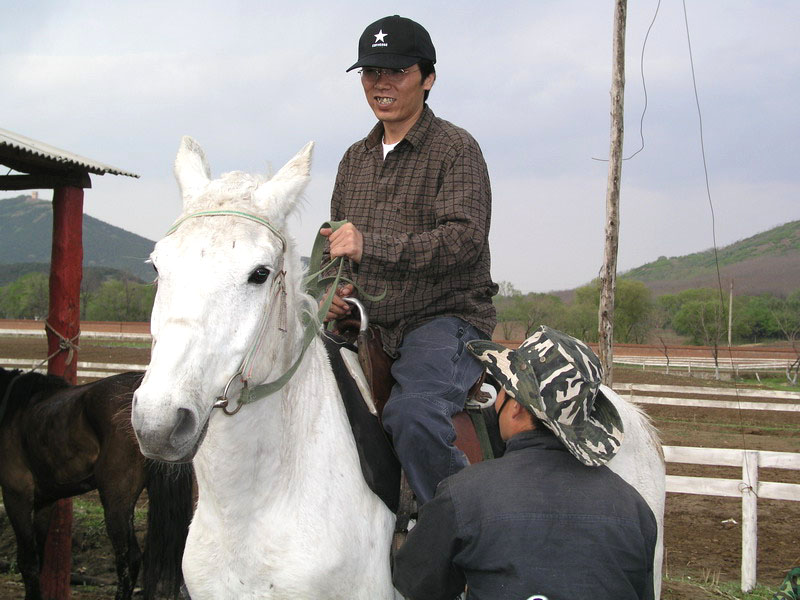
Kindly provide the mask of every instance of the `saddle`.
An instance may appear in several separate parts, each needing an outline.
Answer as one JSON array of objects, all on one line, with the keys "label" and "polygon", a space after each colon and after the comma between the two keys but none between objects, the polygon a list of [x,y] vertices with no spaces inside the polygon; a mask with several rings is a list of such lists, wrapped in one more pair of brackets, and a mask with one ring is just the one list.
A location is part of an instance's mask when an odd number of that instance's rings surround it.
[{"label": "saddle", "polygon": [[[393,359],[384,351],[379,328],[367,324],[362,310],[362,319],[349,319],[337,321],[334,332],[326,332],[323,337],[353,431],[364,477],[370,487],[394,513],[401,504],[409,505],[411,493],[400,471],[400,466],[389,440],[381,424],[381,416],[394,384],[391,369]],[[453,416],[453,422],[456,435],[455,445],[464,452],[470,463],[501,456],[504,450],[494,407],[486,407],[485,392],[480,391],[485,377],[485,372],[475,383],[469,392],[465,410]],[[400,496],[407,496],[401,503]]]},{"label": "saddle", "polygon": [[[499,435],[496,414],[493,408],[484,409],[488,397],[481,389],[486,377],[485,371],[476,381],[468,392],[465,410],[453,416],[453,422],[456,433],[455,445],[464,452],[471,464],[502,455],[504,449]],[[355,345],[357,349],[359,363],[366,379],[380,420],[385,405],[388,400],[395,381],[391,374],[391,367],[394,361],[383,348],[380,330],[376,327],[370,325],[356,337]],[[347,320],[341,323],[346,335],[352,336],[352,330],[360,322]]]}]

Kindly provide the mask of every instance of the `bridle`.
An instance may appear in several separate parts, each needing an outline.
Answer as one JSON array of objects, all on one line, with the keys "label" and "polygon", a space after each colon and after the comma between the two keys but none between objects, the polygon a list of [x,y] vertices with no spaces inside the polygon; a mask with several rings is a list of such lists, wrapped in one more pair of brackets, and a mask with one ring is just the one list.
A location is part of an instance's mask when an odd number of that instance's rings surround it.
[{"label": "bridle", "polygon": [[[304,333],[299,356],[285,373],[273,381],[250,387],[248,383],[257,356],[276,305],[281,308],[279,330],[286,334],[286,295],[285,272],[283,268],[283,255],[288,247],[285,236],[267,220],[246,212],[230,210],[209,210],[188,214],[177,220],[165,235],[170,236],[187,220],[200,217],[231,216],[249,220],[264,226],[279,238],[282,245],[281,262],[272,283],[271,292],[273,297],[268,310],[263,313],[260,320],[258,334],[236,372],[229,379],[221,395],[217,398],[212,408],[220,408],[228,416],[234,415],[245,405],[275,393],[284,387],[296,372],[309,346],[318,333],[320,323],[330,308],[334,294],[329,294],[326,300],[321,304],[316,320],[309,313],[303,313],[304,321]],[[343,262],[340,256],[321,266],[326,238],[318,233],[312,251],[309,268],[309,273],[303,281],[308,293],[315,297],[321,296],[330,283],[330,290],[335,290],[341,281],[353,282],[342,276]],[[232,399],[228,395],[231,385],[238,379],[243,386],[239,394],[236,407],[231,410],[228,405]],[[321,228],[328,227],[335,230],[342,226],[346,221],[324,223]],[[338,267],[337,276],[324,276],[325,272]],[[372,300],[381,300],[386,293],[376,297],[365,294],[361,294]]]}]

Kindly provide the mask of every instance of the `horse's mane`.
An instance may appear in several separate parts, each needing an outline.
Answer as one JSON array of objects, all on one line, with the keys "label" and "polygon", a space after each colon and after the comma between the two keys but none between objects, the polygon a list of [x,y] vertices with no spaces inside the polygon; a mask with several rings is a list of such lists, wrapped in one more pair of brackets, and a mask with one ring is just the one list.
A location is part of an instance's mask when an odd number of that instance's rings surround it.
[{"label": "horse's mane", "polygon": [[[3,420],[9,418],[21,408],[28,405],[33,395],[42,392],[48,392],[69,387],[69,383],[61,377],[53,375],[32,372],[24,373],[20,370],[7,370],[0,367],[0,402],[6,405],[0,407],[0,414],[4,411]],[[11,387],[10,394],[7,393],[10,385]]]},{"label": "horse's mane", "polygon": [[658,453],[662,460],[665,458],[659,431],[654,424],[652,418],[641,406],[629,401],[626,401],[626,405],[632,412],[637,414],[641,418],[646,435],[649,437],[652,444],[658,451]]}]

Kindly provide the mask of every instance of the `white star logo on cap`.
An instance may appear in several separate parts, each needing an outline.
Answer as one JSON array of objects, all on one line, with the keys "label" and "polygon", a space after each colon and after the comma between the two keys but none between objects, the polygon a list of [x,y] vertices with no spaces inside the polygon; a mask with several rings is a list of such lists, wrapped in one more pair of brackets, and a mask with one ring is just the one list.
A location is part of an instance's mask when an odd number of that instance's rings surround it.
[{"label": "white star logo on cap", "polygon": [[378,34],[374,34],[376,39],[375,38],[375,43],[379,43],[379,42],[383,43],[385,42],[385,38],[388,34],[384,33],[381,28]]}]

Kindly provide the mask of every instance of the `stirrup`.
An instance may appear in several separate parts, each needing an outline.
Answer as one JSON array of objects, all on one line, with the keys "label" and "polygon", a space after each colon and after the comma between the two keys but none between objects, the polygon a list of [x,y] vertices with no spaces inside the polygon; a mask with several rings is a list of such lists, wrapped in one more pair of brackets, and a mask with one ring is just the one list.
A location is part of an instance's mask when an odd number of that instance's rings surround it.
[{"label": "stirrup", "polygon": [[465,404],[465,409],[476,409],[478,410],[488,408],[495,404],[497,397],[497,391],[494,386],[487,382],[485,382],[481,385],[479,393],[472,397],[468,398]]}]

